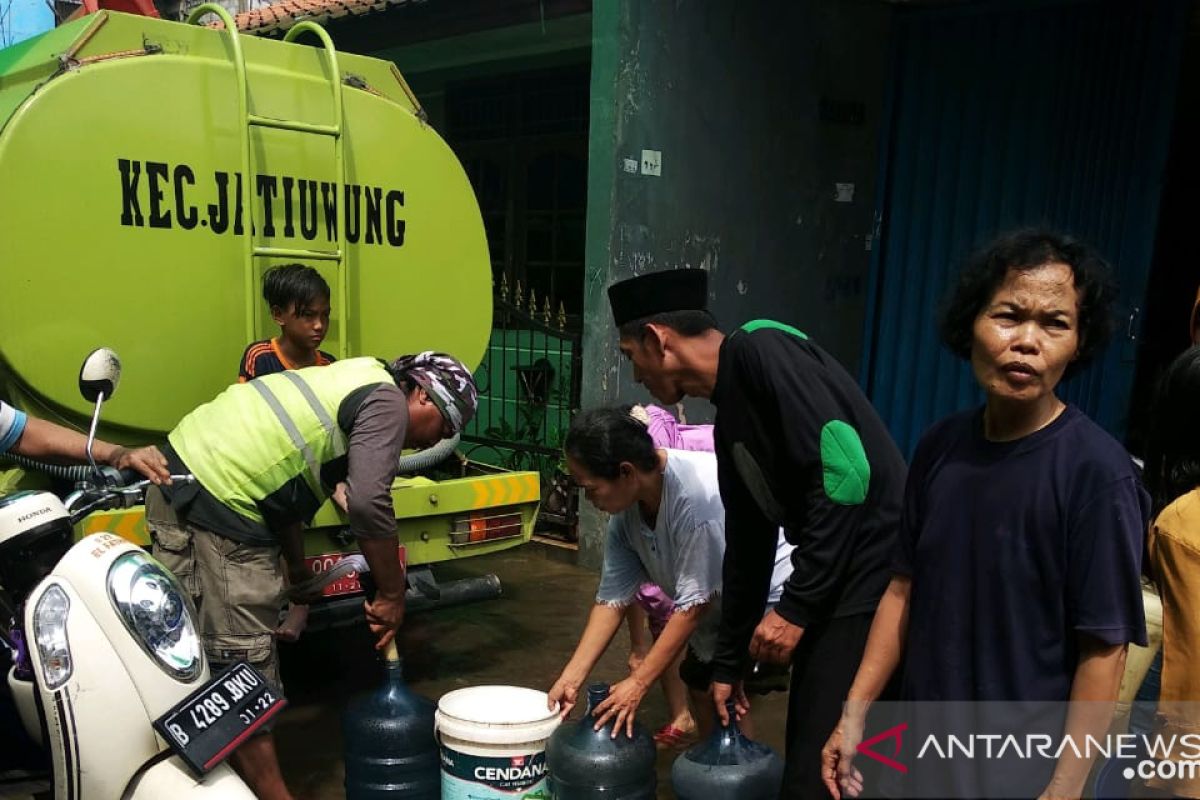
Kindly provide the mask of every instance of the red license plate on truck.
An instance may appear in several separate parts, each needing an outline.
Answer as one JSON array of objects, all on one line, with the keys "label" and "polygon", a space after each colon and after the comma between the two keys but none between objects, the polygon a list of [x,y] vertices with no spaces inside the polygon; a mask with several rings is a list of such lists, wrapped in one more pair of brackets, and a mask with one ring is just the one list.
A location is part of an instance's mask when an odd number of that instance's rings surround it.
[{"label": "red license plate on truck", "polygon": [[[362,591],[357,572],[351,572],[324,587],[321,596],[327,598],[354,594]],[[333,553],[306,558],[306,563],[311,573],[315,575],[323,574],[331,569],[350,554],[338,553]],[[403,567],[407,566],[405,545],[401,544],[398,548],[400,562]]]}]

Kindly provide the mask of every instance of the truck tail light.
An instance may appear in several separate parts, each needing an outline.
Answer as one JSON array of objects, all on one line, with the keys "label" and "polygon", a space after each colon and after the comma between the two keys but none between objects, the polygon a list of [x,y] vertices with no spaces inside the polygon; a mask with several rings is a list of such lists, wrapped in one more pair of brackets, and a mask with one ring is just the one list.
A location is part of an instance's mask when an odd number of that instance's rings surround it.
[{"label": "truck tail light", "polygon": [[451,545],[467,545],[489,541],[518,537],[523,533],[522,515],[518,512],[490,510],[486,512],[476,512],[454,518],[451,534]]}]

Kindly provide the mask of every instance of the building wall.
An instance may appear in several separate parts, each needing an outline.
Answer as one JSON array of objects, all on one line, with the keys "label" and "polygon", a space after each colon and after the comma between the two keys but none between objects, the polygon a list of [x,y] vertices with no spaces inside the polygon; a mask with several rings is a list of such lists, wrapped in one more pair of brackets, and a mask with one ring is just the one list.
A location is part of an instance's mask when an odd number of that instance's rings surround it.
[{"label": "building wall", "polygon": [[[749,5],[717,2],[666,3],[615,0],[594,5],[587,275],[585,284],[584,407],[649,399],[620,360],[605,291],[610,283],[645,271],[698,266],[710,271],[710,307],[726,330],[761,316],[783,320],[807,332],[853,370],[858,368],[872,242],[878,146],[888,53],[890,7],[870,0],[767,0]],[[582,559],[596,564],[602,548],[603,520],[583,502],[580,536]],[[689,400],[682,409],[689,422],[710,421],[712,409],[705,401]],[[642,175],[643,149],[660,151],[661,175]],[[854,185],[843,190],[842,202],[836,198],[838,183]]]}]

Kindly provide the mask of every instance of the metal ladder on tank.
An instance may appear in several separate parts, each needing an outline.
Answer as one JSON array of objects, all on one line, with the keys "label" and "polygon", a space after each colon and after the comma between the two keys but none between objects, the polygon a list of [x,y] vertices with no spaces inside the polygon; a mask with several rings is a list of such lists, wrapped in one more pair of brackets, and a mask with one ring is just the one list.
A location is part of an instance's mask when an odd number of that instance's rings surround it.
[{"label": "metal ladder on tank", "polygon": [[[245,120],[241,140],[241,202],[246,218],[243,227],[244,257],[244,280],[247,343],[258,339],[259,304],[255,270],[255,258],[284,258],[334,262],[341,312],[337,315],[338,358],[348,356],[347,313],[349,278],[343,226],[338,223],[345,219],[345,158],[343,88],[336,50],[327,32],[313,21],[301,21],[292,26],[283,38],[283,42],[292,42],[302,33],[311,32],[320,39],[328,56],[334,109],[334,124],[328,125],[267,117],[250,113],[248,76],[236,24],[228,11],[220,5],[210,2],[197,7],[188,15],[187,24],[197,24],[199,19],[210,13],[221,19],[230,42],[238,91],[239,118]],[[284,130],[332,138],[334,155],[336,249],[328,250],[257,246],[254,236],[254,200],[256,175],[251,144],[251,132],[254,127]]]}]

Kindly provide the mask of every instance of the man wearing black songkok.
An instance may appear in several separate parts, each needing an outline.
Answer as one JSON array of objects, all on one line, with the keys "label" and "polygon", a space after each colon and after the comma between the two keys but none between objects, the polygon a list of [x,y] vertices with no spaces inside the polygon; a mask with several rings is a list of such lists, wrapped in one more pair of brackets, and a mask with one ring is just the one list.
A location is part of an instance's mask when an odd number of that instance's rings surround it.
[{"label": "man wearing black songkok", "polygon": [[[820,750],[841,715],[841,705],[860,661],[877,603],[888,583],[890,558],[898,524],[905,474],[905,463],[877,414],[847,371],[797,328],[770,320],[753,320],[726,337],[707,310],[707,272],[684,269],[645,274],[610,286],[609,295],[623,355],[632,362],[634,378],[662,403],[673,404],[685,396],[709,398],[716,408],[715,441],[726,534],[721,626],[710,688],[718,716],[725,720],[724,702],[732,696],[743,713],[748,707],[740,682],[750,660],[792,664],[783,798],[821,798],[827,796],[820,774]],[[779,526],[794,545],[793,573],[777,606],[765,614]]]}]

